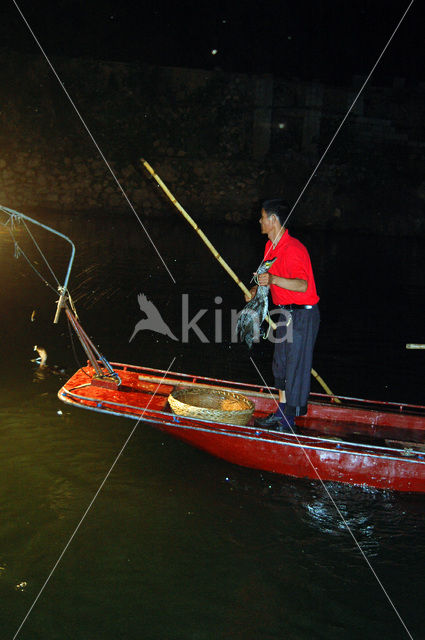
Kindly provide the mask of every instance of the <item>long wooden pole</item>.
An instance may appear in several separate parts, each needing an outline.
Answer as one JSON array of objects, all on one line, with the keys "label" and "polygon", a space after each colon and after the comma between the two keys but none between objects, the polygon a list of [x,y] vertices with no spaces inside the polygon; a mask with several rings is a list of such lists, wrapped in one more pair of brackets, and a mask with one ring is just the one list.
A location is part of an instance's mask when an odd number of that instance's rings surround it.
[{"label": "long wooden pole", "polygon": [[[250,292],[236,274],[221,256],[197,224],[176,199],[158,175],[154,171],[147,161],[141,159],[141,161],[150,174],[151,174],[162,189],[174,205],[181,213],[198,234],[214,256],[232,278],[238,285],[246,295],[250,296]],[[272,329],[276,329],[276,325],[271,322]]]},{"label": "long wooden pole", "polygon": [[[162,180],[147,161],[142,158],[141,162],[143,165],[156,181],[161,188],[174,205],[181,213],[198,234],[214,256],[222,266],[247,296],[250,296],[250,292],[236,274],[221,256],[197,224],[193,219],[176,199]],[[335,402],[340,403],[340,401],[333,393],[316,371],[312,368],[311,373],[319,383],[329,396],[333,396]],[[267,320],[274,331],[277,325],[267,316]]]}]

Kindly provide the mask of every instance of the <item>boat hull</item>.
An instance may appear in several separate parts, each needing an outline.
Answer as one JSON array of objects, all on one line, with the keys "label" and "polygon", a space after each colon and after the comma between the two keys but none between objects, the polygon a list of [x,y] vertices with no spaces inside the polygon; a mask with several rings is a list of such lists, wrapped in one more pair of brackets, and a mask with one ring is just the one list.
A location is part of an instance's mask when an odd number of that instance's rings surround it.
[{"label": "boat hull", "polygon": [[121,378],[121,385],[116,388],[90,383],[90,367],[78,370],[59,392],[59,398],[68,404],[107,414],[121,416],[152,423],[162,431],[210,454],[237,465],[294,477],[337,482],[405,492],[425,492],[425,449],[423,445],[425,430],[425,408],[402,405],[392,405],[345,398],[340,406],[319,394],[312,394],[308,415],[297,420],[298,434],[285,434],[258,428],[251,424],[240,426],[178,416],[172,413],[167,398],[173,389],[186,385],[226,389],[243,393],[255,403],[254,419],[274,410],[277,390],[251,385],[112,363]]}]

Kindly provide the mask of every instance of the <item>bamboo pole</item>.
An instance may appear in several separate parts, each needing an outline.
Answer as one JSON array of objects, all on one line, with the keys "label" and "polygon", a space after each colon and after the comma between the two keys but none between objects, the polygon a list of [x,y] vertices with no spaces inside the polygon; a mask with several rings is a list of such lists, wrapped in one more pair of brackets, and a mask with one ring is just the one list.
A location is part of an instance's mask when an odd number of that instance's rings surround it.
[{"label": "bamboo pole", "polygon": [[311,373],[322,387],[328,395],[333,396],[335,402],[341,405],[341,401],[334,394],[322,378],[315,369],[311,368]]},{"label": "bamboo pole", "polygon": [[[246,295],[250,296],[250,292],[236,274],[221,256],[197,224],[176,199],[166,186],[159,176],[154,171],[147,161],[141,159],[141,161],[150,174],[151,174],[168,197],[174,205],[181,213],[198,234],[214,256],[231,277],[238,285]],[[276,330],[276,325],[271,321],[270,321],[272,328]]]},{"label": "bamboo pole", "polygon": [[[246,296],[250,296],[250,292],[236,274],[221,256],[197,224],[177,200],[148,162],[142,158],[141,162],[146,169],[152,176],[177,209],[181,212],[184,217],[195,230],[221,265],[242,290]],[[311,373],[319,383],[328,395],[333,396],[335,402],[340,403],[340,401],[333,393],[316,371],[312,368]],[[267,320],[273,330],[276,330],[276,325],[269,316]]]}]

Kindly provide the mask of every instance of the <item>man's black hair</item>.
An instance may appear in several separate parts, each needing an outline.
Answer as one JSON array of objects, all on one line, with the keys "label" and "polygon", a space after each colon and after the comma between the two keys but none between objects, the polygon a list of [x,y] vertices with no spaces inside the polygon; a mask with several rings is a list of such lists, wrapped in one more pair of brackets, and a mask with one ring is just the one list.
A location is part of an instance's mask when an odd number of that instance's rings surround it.
[{"label": "man's black hair", "polygon": [[275,215],[278,219],[282,226],[285,222],[289,212],[289,205],[284,199],[280,198],[274,198],[276,199],[265,200],[262,205],[262,207],[265,211],[268,217]]}]

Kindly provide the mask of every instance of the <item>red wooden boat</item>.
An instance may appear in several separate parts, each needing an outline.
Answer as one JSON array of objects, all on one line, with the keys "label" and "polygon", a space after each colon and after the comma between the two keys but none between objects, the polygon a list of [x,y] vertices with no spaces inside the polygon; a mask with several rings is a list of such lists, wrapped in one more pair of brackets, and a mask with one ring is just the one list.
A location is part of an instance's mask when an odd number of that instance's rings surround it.
[{"label": "red wooden boat", "polygon": [[[89,359],[88,366],[77,371],[58,393],[60,399],[72,405],[103,413],[136,419],[155,424],[162,430],[211,454],[238,465],[286,475],[409,492],[425,492],[425,406],[378,402],[312,393],[307,415],[297,419],[297,434],[284,434],[255,427],[254,420],[275,410],[278,390],[260,386],[163,371],[144,367],[109,363],[95,347],[68,306],[67,301],[72,305],[67,289],[75,248],[71,240],[59,232],[7,207],[0,206],[0,211],[7,216],[6,222],[0,222],[9,230],[16,249],[22,252],[13,234],[14,224],[21,221],[35,224],[66,240],[72,248],[64,285],[57,287],[60,294],[55,317],[56,323],[63,308]],[[217,389],[242,394],[252,401],[254,410],[251,420],[245,427],[198,418],[176,415],[169,406],[168,397],[177,388],[188,386],[210,390]]]},{"label": "red wooden boat", "polygon": [[[277,390],[259,386],[115,363],[110,364],[113,373],[100,374],[90,365],[77,371],[59,391],[59,398],[69,404],[98,412],[135,419],[154,424],[163,431],[211,454],[238,465],[295,477],[317,479],[406,492],[425,492],[425,407],[421,406],[371,401],[340,397],[341,404],[336,404],[333,398],[320,394],[312,394],[307,415],[297,419],[297,434],[285,434],[254,427],[253,420],[275,410]],[[243,394],[254,403],[253,417],[246,427],[177,415],[172,412],[167,399],[173,390],[187,385],[199,388],[224,390]]]}]

